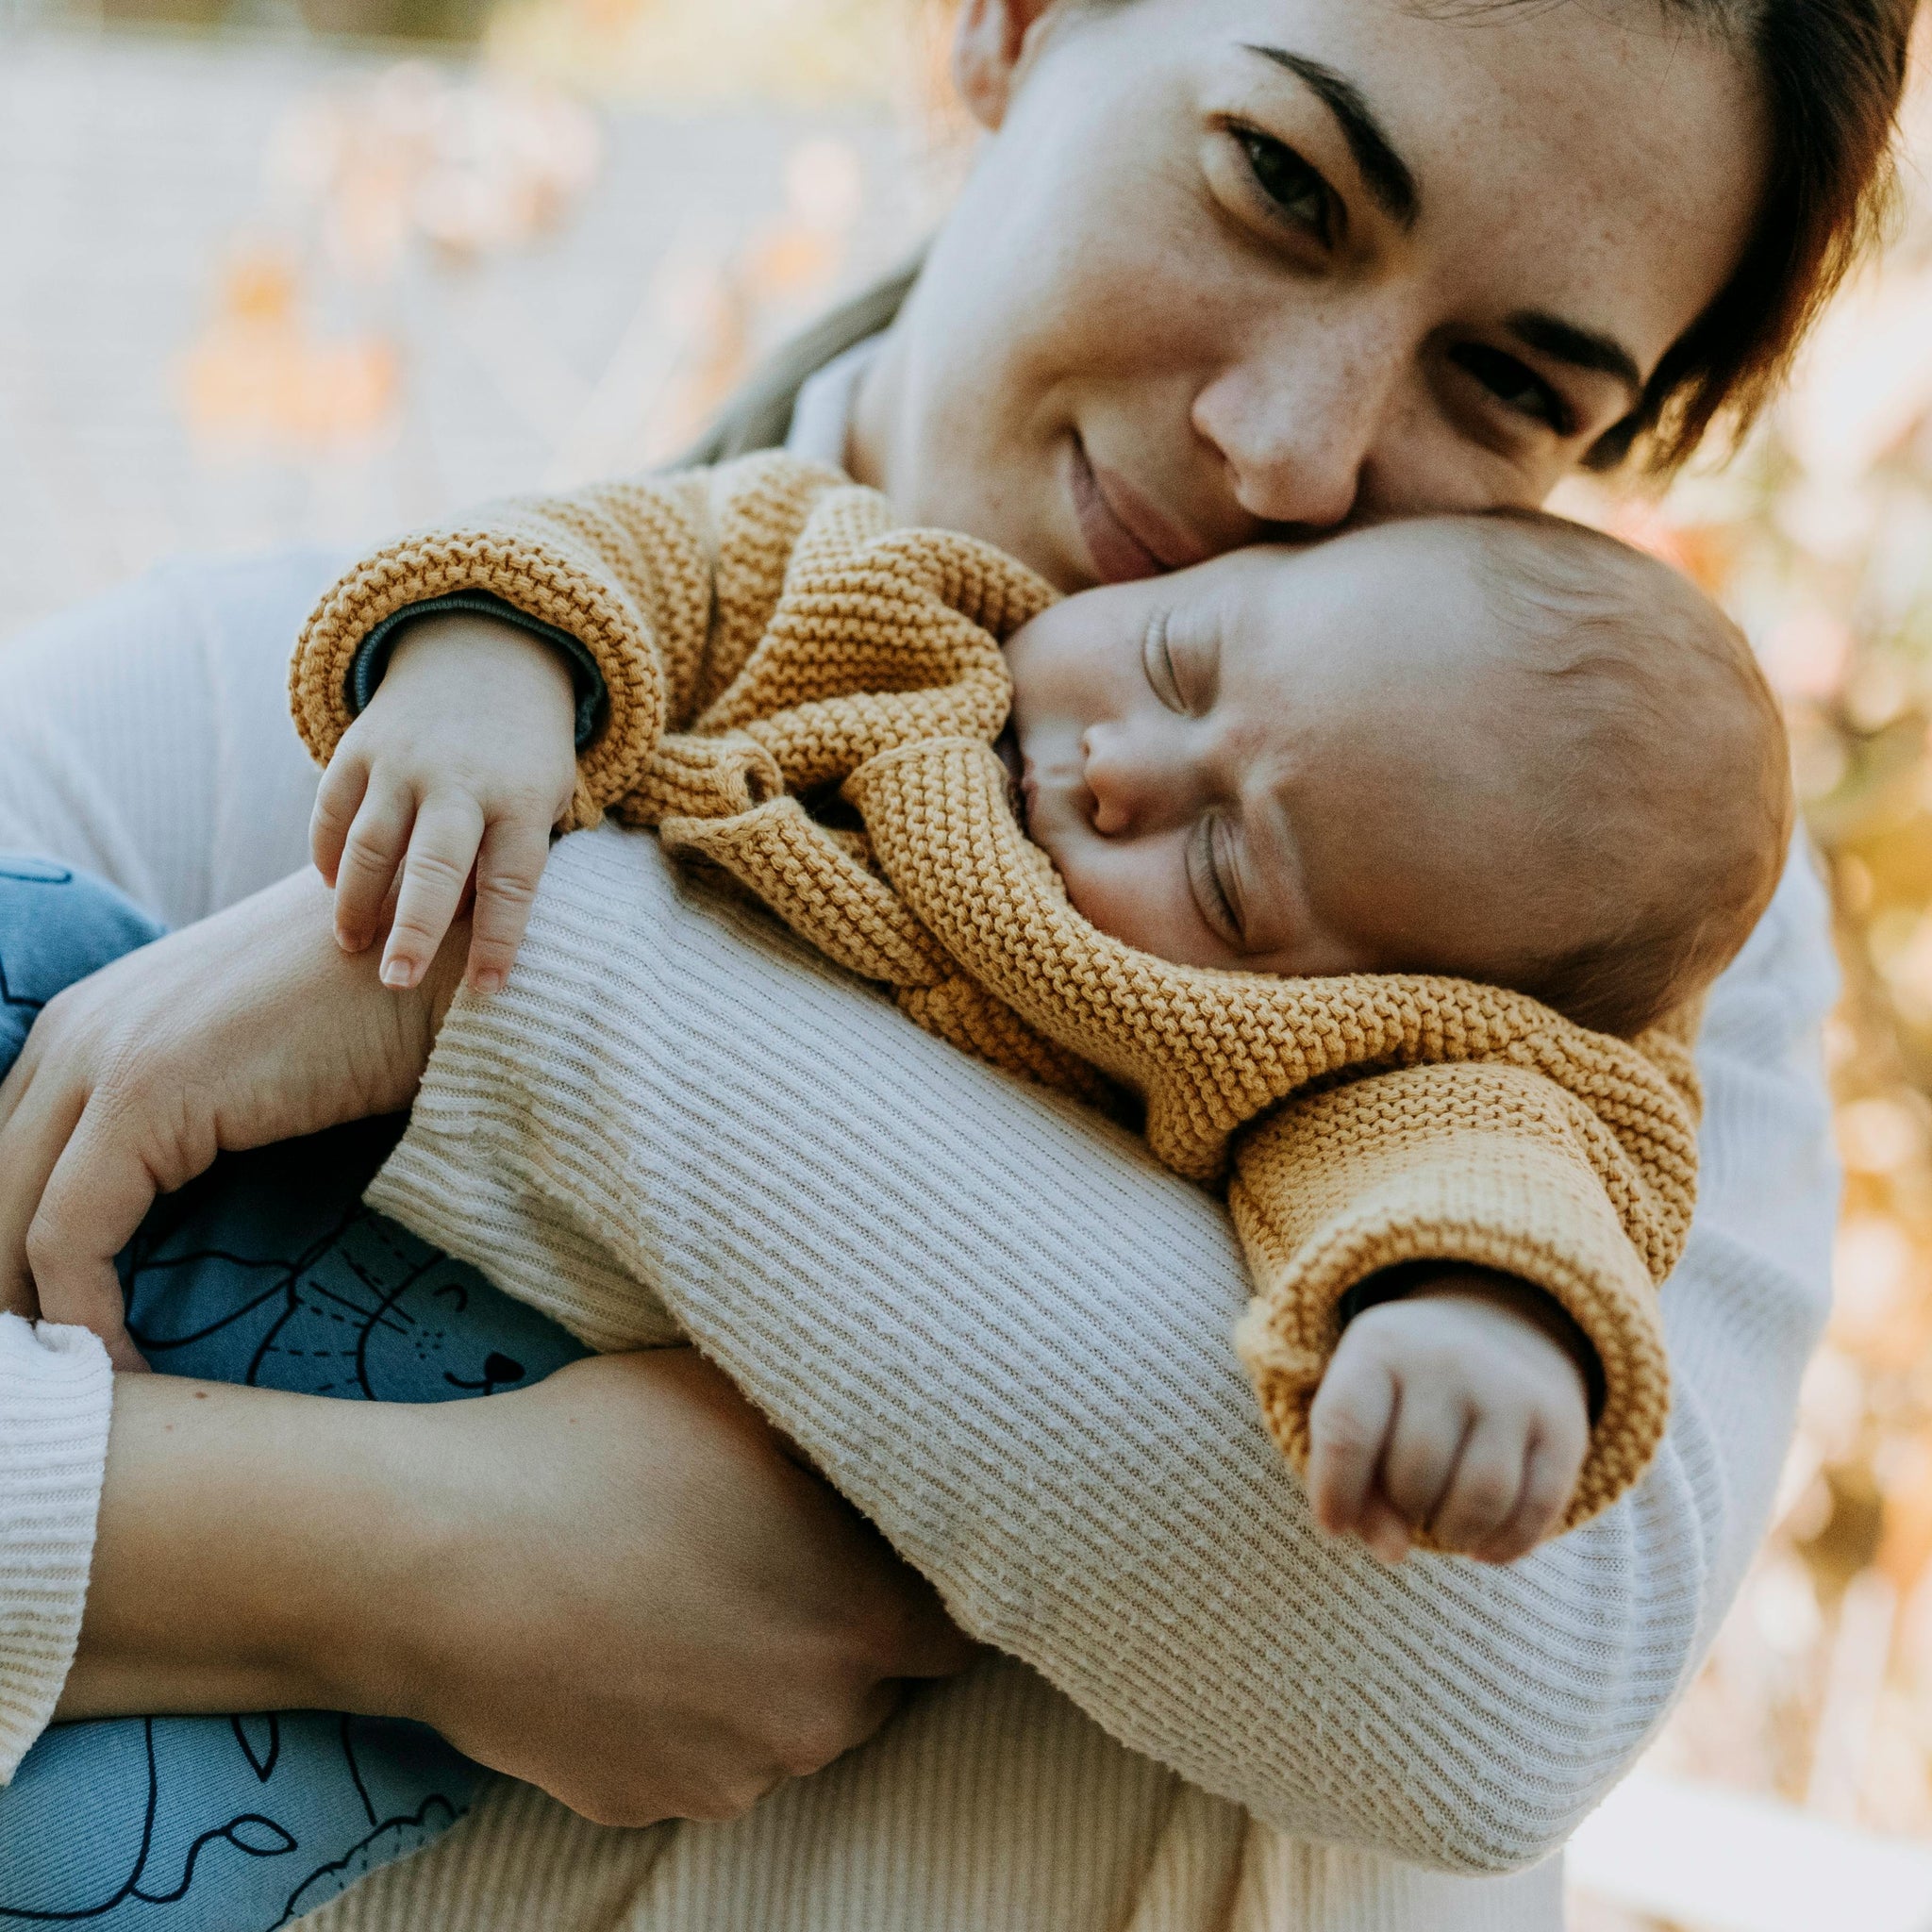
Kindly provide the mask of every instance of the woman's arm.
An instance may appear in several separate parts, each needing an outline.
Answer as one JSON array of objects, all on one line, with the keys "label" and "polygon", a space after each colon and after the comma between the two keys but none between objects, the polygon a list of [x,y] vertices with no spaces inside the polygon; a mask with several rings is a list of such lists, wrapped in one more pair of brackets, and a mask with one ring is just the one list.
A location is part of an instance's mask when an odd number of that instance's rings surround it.
[{"label": "woman's arm", "polygon": [[1229,1341],[1246,1284],[1224,1214],[1093,1119],[951,1053],[750,915],[689,894],[647,841],[597,832],[559,847],[513,984],[492,1003],[459,1002],[443,1030],[410,1134],[376,1187],[381,1205],[611,1347],[641,1280],[658,1290],[694,1337],[928,1576],[967,1630],[1030,1661],[1117,1736],[1298,1836],[1369,1845],[1421,1863],[1487,1872],[1526,1863],[1556,1846],[1624,1769],[1700,1658],[1763,1524],[1803,1361],[1821,1320],[1833,1196],[1815,1033],[1833,984],[1816,884],[1801,866],[1714,1004],[1703,1059],[1710,1096],[1705,1199],[1687,1260],[1664,1293],[1678,1393],[1667,1448],[1641,1489],[1595,1524],[1506,1570],[1428,1559],[1391,1573],[1314,1530],[1303,1496],[1261,1430]]},{"label": "woman's arm", "polygon": [[[324,1698],[428,1714],[491,1761],[524,1770],[602,1816],[728,1809],[785,1769],[805,1769],[867,1732],[888,1707],[890,1679],[957,1667],[964,1649],[921,1585],[826,1489],[786,1458],[738,1396],[682,1356],[591,1365],[541,1402],[451,1406],[430,1427],[381,1410],[123,1377],[118,1407],[105,1352],[89,1335],[0,1317],[0,1782],[8,1776],[68,1690],[62,1715]],[[0,705],[0,849],[54,855],[104,874],[177,924],[208,917],[302,866],[316,775],[286,716],[287,647],[338,560],[292,552],[234,565],[175,566],[8,642]],[[424,1605],[393,1588],[427,1491],[400,1453],[376,1473],[391,1486],[375,1502],[368,1452],[401,1428],[443,1446],[443,1564]],[[245,1004],[221,998],[226,968],[291,939],[291,907],[328,908],[312,879],[260,902],[269,918],[160,1000],[180,1018],[185,991],[213,996],[216,1021],[241,1019]],[[286,1050],[308,1023],[343,1038],[335,1008],[308,998],[268,1035]],[[537,1509],[506,1510],[504,1471],[553,1478]],[[341,1668],[408,1654],[414,1662],[387,1687],[345,1680]],[[419,1075],[426,1034],[393,1058],[405,1096]],[[269,1080],[257,1097],[273,1106],[305,1107],[302,1083]],[[323,924],[309,962],[325,977],[345,968]],[[112,1244],[93,1216],[82,1247],[98,1262]],[[377,990],[376,1017],[391,1026],[408,1004]],[[551,1693],[539,1710],[519,1710],[520,1686]],[[477,1431],[498,1445],[491,1457],[466,1448]]]},{"label": "woman's arm", "polygon": [[783,1778],[812,1772],[870,1734],[895,1705],[900,1680],[958,1669],[970,1653],[923,1585],[822,1485],[798,1467],[718,1374],[686,1349],[575,1364],[530,1391],[461,1405],[359,1405],[158,1376],[123,1377],[114,1418],[86,1620],[58,1716],[69,1719],[131,1712],[333,1708],[423,1719],[484,1763],[534,1782],[598,1823],[639,1824],[668,1816],[733,1817]]}]

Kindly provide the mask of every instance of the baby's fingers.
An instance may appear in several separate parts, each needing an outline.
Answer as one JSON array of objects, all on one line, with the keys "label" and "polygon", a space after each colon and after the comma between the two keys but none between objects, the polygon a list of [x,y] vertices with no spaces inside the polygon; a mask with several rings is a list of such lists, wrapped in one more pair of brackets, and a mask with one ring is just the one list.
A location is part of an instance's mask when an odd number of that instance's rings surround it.
[{"label": "baby's fingers", "polygon": [[1330,1534],[1367,1533],[1367,1516],[1375,1488],[1377,1472],[1396,1406],[1396,1387],[1385,1363],[1363,1347],[1351,1348],[1346,1337],[1323,1380],[1310,1411],[1310,1451],[1307,1484],[1318,1522]]},{"label": "baby's fingers", "polygon": [[1541,1437],[1530,1444],[1522,1491],[1514,1510],[1491,1537],[1470,1551],[1482,1561],[1499,1564],[1513,1562],[1556,1534],[1567,1512],[1580,1473],[1587,1438],[1573,1442],[1567,1431],[1559,1438]]},{"label": "baby's fingers", "polygon": [[1390,1566],[1398,1566],[1405,1561],[1412,1546],[1413,1537],[1409,1525],[1382,1494],[1378,1487],[1370,1496],[1358,1533],[1362,1542],[1372,1555]]},{"label": "baby's fingers", "polygon": [[1445,1391],[1427,1375],[1407,1374],[1402,1380],[1395,1419],[1380,1469],[1383,1493],[1407,1524],[1416,1530],[1431,1524],[1446,1497],[1473,1421],[1468,1405],[1459,1393]]},{"label": "baby's fingers", "polygon": [[409,839],[417,809],[413,791],[375,780],[368,786],[344,844],[335,882],[336,895],[335,924],[337,941],[346,952],[358,953],[368,948],[379,932]]},{"label": "baby's fingers", "polygon": [[397,990],[412,989],[423,979],[458,911],[475,864],[484,828],[483,813],[477,802],[468,794],[457,793],[429,798],[417,815],[404,868],[402,884],[381,968],[382,983]]},{"label": "baby's fingers", "polygon": [[507,814],[489,824],[477,860],[473,931],[467,969],[468,985],[478,993],[498,991],[508,977],[524,937],[549,850],[550,827],[539,812]]},{"label": "baby's fingers", "polygon": [[1428,1525],[1435,1542],[1445,1551],[1467,1554],[1488,1543],[1513,1516],[1524,1491],[1530,1437],[1524,1418],[1492,1415],[1480,1418],[1465,1441],[1443,1497]]},{"label": "baby's fingers", "polygon": [[311,815],[309,833],[311,859],[320,874],[332,889],[337,885],[340,866],[357,815],[364,800],[369,781],[369,771],[362,758],[339,751],[324,774]]}]

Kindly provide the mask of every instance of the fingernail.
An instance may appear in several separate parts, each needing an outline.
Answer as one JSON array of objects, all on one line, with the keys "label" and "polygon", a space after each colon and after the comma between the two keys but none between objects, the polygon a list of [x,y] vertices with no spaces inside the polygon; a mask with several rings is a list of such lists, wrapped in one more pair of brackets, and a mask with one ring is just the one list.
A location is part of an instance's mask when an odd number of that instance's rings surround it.
[{"label": "fingernail", "polygon": [[503,974],[495,969],[479,973],[473,982],[475,990],[478,994],[488,996],[495,993],[501,990],[505,982]]},{"label": "fingernail", "polygon": [[402,959],[393,959],[384,963],[381,969],[381,982],[391,989],[408,990],[413,982],[413,971],[409,962]]}]

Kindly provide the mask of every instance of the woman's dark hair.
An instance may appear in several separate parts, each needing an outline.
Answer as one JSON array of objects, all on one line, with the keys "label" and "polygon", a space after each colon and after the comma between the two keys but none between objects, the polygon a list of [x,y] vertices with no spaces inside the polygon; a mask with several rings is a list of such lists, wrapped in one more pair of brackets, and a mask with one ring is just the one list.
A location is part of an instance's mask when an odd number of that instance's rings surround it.
[{"label": "woman's dark hair", "polygon": [[1713,303],[1662,359],[1637,411],[1610,430],[1591,454],[1591,468],[1612,469],[1640,444],[1646,466],[1664,475],[1683,464],[1719,420],[1740,437],[1780,386],[1809,326],[1847,274],[1887,228],[1894,196],[1893,140],[1919,0],[1657,0],[1664,11],[1695,30],[1715,31],[1752,55],[1762,85],[1772,166],[1757,218],[1740,265]]},{"label": "woman's dark hair", "polygon": [[[1894,198],[1893,140],[1918,0],[1654,0],[1664,15],[1692,31],[1719,34],[1751,57],[1762,84],[1772,166],[1758,214],[1740,265],[1713,303],[1662,358],[1639,407],[1600,439],[1587,460],[1593,470],[1616,469],[1636,450],[1648,469],[1665,475],[1685,462],[1718,422],[1740,437],[1780,386],[1811,324],[1853,266],[1885,231]],[[817,366],[891,323],[918,272],[915,262],[830,314],[774,357],[729,404],[687,461],[709,461],[783,441],[797,389]],[[1563,4],[1563,0],[1414,0],[1431,10],[1479,14],[1527,4]],[[1078,0],[1089,7],[1124,5],[1126,0]]]}]

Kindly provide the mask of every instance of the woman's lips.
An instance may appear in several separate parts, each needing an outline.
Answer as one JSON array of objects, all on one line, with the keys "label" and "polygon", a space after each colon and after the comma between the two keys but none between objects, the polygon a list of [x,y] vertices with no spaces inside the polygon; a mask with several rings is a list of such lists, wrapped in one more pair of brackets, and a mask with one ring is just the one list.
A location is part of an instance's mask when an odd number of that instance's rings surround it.
[{"label": "woman's lips", "polygon": [[1095,470],[1077,433],[1071,441],[1071,490],[1080,529],[1097,575],[1108,583],[1137,581],[1204,560],[1208,553],[1193,538],[1179,530],[1114,472]]}]

